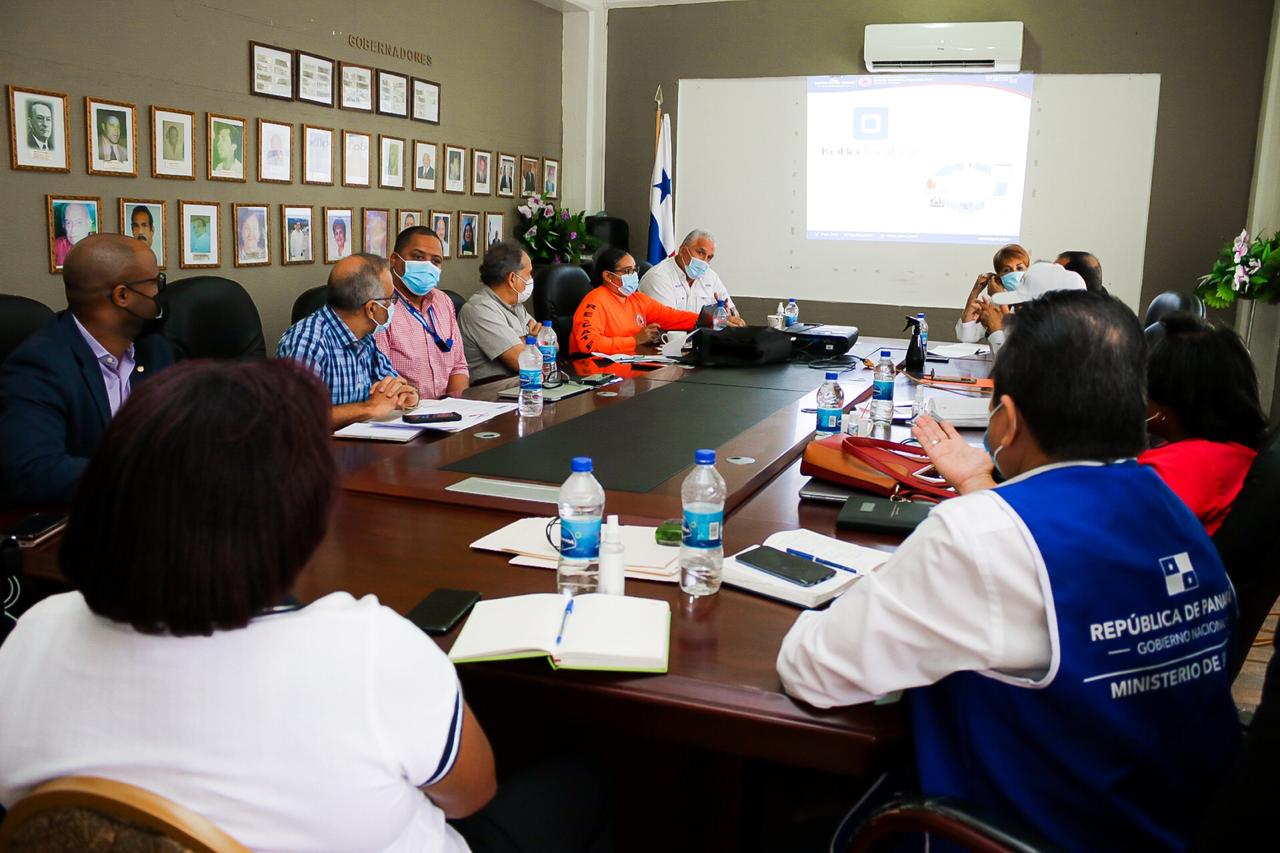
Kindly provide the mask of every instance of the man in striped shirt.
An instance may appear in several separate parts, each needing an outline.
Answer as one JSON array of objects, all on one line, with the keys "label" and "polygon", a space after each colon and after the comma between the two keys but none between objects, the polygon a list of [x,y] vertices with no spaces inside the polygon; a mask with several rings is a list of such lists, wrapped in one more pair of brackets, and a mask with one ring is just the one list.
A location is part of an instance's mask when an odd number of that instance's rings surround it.
[{"label": "man in striped shirt", "polygon": [[374,333],[389,326],[395,310],[393,285],[388,264],[383,258],[369,254],[355,254],[335,264],[328,280],[327,305],[294,324],[281,336],[276,357],[295,359],[311,367],[330,388],[332,408],[331,421],[333,430],[353,423],[384,418],[399,409],[411,409],[418,404],[418,391],[400,376],[374,342]]}]

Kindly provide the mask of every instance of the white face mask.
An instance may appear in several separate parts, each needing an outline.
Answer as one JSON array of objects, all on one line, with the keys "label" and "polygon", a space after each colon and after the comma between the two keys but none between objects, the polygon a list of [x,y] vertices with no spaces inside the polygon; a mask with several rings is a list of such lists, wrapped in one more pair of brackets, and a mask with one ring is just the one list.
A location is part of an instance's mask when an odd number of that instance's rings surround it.
[{"label": "white face mask", "polygon": [[517,293],[517,304],[521,304],[525,302],[531,297],[534,287],[534,280],[531,276],[530,278],[523,280],[524,285],[524,289],[518,292]]}]

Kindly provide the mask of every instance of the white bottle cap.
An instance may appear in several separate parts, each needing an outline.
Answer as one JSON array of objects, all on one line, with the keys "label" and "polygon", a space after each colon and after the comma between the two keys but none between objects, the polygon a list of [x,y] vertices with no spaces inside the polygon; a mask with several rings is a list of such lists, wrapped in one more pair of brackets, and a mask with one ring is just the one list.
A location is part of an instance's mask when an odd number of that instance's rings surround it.
[{"label": "white bottle cap", "polygon": [[603,539],[607,542],[621,542],[621,532],[617,514],[611,514],[607,516]]}]

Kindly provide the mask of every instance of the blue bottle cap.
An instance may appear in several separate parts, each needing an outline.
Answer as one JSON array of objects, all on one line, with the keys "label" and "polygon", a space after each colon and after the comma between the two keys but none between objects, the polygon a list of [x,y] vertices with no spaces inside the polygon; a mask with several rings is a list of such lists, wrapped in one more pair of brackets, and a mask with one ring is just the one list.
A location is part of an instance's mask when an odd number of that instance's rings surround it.
[{"label": "blue bottle cap", "polygon": [[536,343],[536,338],[531,335],[526,335],[525,340],[526,345],[532,345]]},{"label": "blue bottle cap", "polygon": [[548,328],[552,326],[552,321],[548,319],[542,321],[542,326]]},{"label": "blue bottle cap", "polygon": [[571,462],[572,469],[573,473],[592,472],[593,468],[592,459],[589,457],[574,457]]},{"label": "blue bottle cap", "polygon": [[836,381],[838,378],[838,372],[828,371],[825,375],[827,381]]},{"label": "blue bottle cap", "polygon": [[793,297],[792,297],[788,299],[790,303],[793,303],[797,300]]},{"label": "blue bottle cap", "polygon": [[922,319],[926,316],[924,312],[918,312],[916,316],[918,319]]},{"label": "blue bottle cap", "polygon": [[714,464],[716,460],[716,453],[714,449],[699,449],[695,451],[695,463],[701,465],[710,464]]},{"label": "blue bottle cap", "polygon": [[891,355],[891,351],[887,349],[883,349],[880,354],[882,358],[889,358]]}]

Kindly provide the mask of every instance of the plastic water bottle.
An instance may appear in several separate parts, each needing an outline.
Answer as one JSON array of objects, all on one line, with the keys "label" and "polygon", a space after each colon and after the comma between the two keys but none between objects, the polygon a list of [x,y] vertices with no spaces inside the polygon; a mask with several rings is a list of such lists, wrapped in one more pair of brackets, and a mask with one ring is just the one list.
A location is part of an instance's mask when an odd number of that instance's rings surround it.
[{"label": "plastic water bottle", "polygon": [[712,313],[712,326],[713,330],[721,330],[727,328],[728,324],[728,313],[726,309],[724,300],[718,300],[716,307]]},{"label": "plastic water bottle", "polygon": [[919,334],[919,340],[922,353],[922,357],[927,357],[928,351],[929,331],[929,327],[926,321],[924,312],[920,312],[916,315]]},{"label": "plastic water bottle", "polygon": [[543,356],[536,344],[535,336],[525,336],[525,349],[519,354],[519,416],[524,417],[537,417],[542,414],[543,406],[542,392],[543,374]]},{"label": "plastic water bottle", "polygon": [[543,320],[542,327],[537,336],[537,345],[542,355],[542,374],[544,385],[557,370],[558,348],[558,339],[553,329],[551,320]]},{"label": "plastic water bottle", "polygon": [[604,490],[592,474],[592,460],[588,457],[575,457],[572,461],[572,472],[559,491],[560,551],[557,568],[558,591],[562,594],[572,595],[596,592],[598,584],[598,568],[595,564],[599,557],[602,514],[605,500]]},{"label": "plastic water bottle", "polygon": [[819,437],[827,437],[840,432],[844,401],[844,393],[838,381],[838,372],[826,372],[825,380],[818,390],[817,395],[817,433]]},{"label": "plastic water bottle", "polygon": [[895,370],[890,350],[881,350],[880,359],[875,369],[873,377],[872,412],[874,426],[888,425],[892,423],[894,408],[894,396]]},{"label": "plastic water bottle", "polygon": [[681,589],[688,595],[699,596],[714,594],[720,589],[723,557],[722,537],[724,505],[727,491],[724,479],[715,468],[716,453],[711,449],[700,449],[695,452],[695,466],[683,482],[681,491],[683,511],[683,538],[679,556]]},{"label": "plastic water bottle", "polygon": [[790,327],[794,325],[798,322],[799,314],[799,310],[795,298],[790,298],[784,310],[785,326]]},{"label": "plastic water bottle", "polygon": [[625,595],[625,551],[621,534],[621,528],[616,514],[609,514],[604,525],[600,549],[598,593],[611,595]]}]

